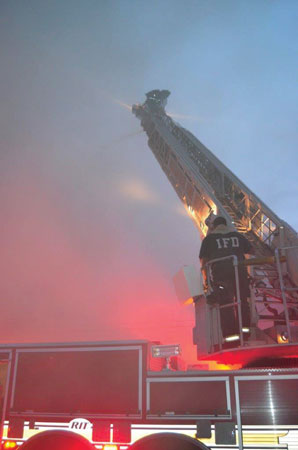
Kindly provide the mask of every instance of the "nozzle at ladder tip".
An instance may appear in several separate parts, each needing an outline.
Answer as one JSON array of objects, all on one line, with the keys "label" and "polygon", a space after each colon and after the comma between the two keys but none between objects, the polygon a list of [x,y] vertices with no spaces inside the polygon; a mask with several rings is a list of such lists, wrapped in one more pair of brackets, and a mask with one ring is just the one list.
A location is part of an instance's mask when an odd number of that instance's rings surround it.
[{"label": "nozzle at ladder tip", "polygon": [[165,108],[167,103],[167,99],[170,94],[170,91],[166,90],[159,90],[158,89],[150,91],[144,95],[146,95],[146,100],[143,106],[147,106],[153,113],[156,112],[164,111]]},{"label": "nozzle at ladder tip", "polygon": [[161,100],[165,100],[169,97],[170,93],[170,91],[168,90],[164,90],[154,89],[156,90],[152,90],[145,94],[147,99]]}]

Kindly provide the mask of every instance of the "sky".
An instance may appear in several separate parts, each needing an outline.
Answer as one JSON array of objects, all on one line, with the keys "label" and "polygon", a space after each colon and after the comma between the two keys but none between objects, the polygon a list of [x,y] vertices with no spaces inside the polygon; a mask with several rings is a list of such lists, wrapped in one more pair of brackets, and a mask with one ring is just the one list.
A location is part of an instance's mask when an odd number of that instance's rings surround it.
[{"label": "sky", "polygon": [[199,234],[147,145],[147,139],[138,121],[125,106],[143,102],[150,89],[170,89],[167,111],[180,115],[179,122],[199,139],[281,218],[298,230],[297,195],[297,37],[298,3],[293,0],[141,0],[0,0],[0,198],[1,210],[0,241],[2,257],[0,264],[1,321],[0,342],[84,341],[147,339],[166,343],[181,343],[183,354],[187,361],[195,361],[195,349],[192,344],[193,306],[183,307],[177,302],[172,278],[183,265],[198,264]]}]

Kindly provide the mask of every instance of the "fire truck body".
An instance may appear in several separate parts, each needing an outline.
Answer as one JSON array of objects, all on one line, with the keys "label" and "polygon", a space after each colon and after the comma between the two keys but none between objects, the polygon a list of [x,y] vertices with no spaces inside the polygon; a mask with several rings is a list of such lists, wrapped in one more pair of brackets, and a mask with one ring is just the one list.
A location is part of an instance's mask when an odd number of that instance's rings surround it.
[{"label": "fire truck body", "polygon": [[298,368],[276,368],[248,369],[224,371],[199,370],[195,367],[187,370],[167,370],[164,358],[152,358],[152,344],[145,341],[121,341],[115,342],[1,345],[1,381],[3,388],[2,418],[4,442],[24,442],[27,438],[45,430],[63,429],[82,434],[98,448],[114,444],[113,449],[133,448],[140,439],[150,435],[159,436],[162,432],[173,433],[175,437],[183,435],[193,439],[193,445],[203,442],[210,448],[254,448],[263,443],[268,448],[285,448],[297,450],[298,446],[293,439],[298,436]]}]

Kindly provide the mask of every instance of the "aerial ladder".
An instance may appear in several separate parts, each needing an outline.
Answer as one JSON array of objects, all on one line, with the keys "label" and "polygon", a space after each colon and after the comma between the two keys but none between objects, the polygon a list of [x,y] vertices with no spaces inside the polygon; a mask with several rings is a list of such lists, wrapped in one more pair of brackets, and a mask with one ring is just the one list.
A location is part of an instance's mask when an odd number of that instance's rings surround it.
[{"label": "aerial ladder", "polygon": [[[152,90],[146,94],[145,103],[133,105],[132,112],[141,121],[141,125],[148,137],[148,144],[157,160],[198,229],[202,240],[211,228],[214,218],[219,215],[225,218],[228,225],[244,235],[250,242],[256,257],[252,260],[246,260],[251,278],[252,330],[251,348],[257,348],[260,352],[254,352],[252,358],[260,358],[267,354],[268,346],[272,347],[272,355],[279,356],[297,357],[298,329],[298,239],[296,231],[288,224],[282,220],[209,150],[191,133],[175,121],[166,113],[165,108],[170,91],[166,90]],[[217,320],[207,304],[194,298],[197,323],[194,333],[194,341],[198,349],[198,357],[209,356],[216,353],[218,361],[224,353],[220,336],[217,330]],[[204,328],[208,335],[207,340],[203,338],[201,332]],[[281,351],[279,343],[285,343]],[[240,343],[243,347],[243,336]],[[207,332],[205,325],[209,323]],[[207,313],[207,318],[201,318]]]}]

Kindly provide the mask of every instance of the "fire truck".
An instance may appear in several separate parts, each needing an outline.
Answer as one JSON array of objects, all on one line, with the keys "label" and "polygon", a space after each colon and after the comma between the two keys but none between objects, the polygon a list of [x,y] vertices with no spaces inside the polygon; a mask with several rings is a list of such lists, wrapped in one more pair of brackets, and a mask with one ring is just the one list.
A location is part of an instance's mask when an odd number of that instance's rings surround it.
[{"label": "fire truck", "polygon": [[[205,287],[194,267],[185,266],[173,277],[179,300],[184,303],[193,303],[196,321],[193,331],[193,342],[197,349],[197,364],[186,367],[180,358],[180,345],[164,345],[144,340],[0,345],[1,449],[42,450],[56,449],[61,450],[136,450],[279,449],[298,450],[298,306],[297,277],[298,241],[296,232],[286,223],[280,219],[199,141],[188,131],[173,120],[165,111],[169,90],[153,90],[146,94],[146,102],[132,106],[132,111],[139,120],[148,137],[148,144],[203,238],[211,227],[215,216],[223,216],[229,225],[249,239],[256,256],[243,262],[232,256],[236,283],[236,294],[230,306],[238,309],[239,333],[229,342],[224,341],[221,330],[220,303],[208,301],[212,292],[212,276],[208,266]],[[247,265],[250,277],[250,297],[251,325],[249,340],[241,324],[241,300],[237,280],[239,264]]]}]

